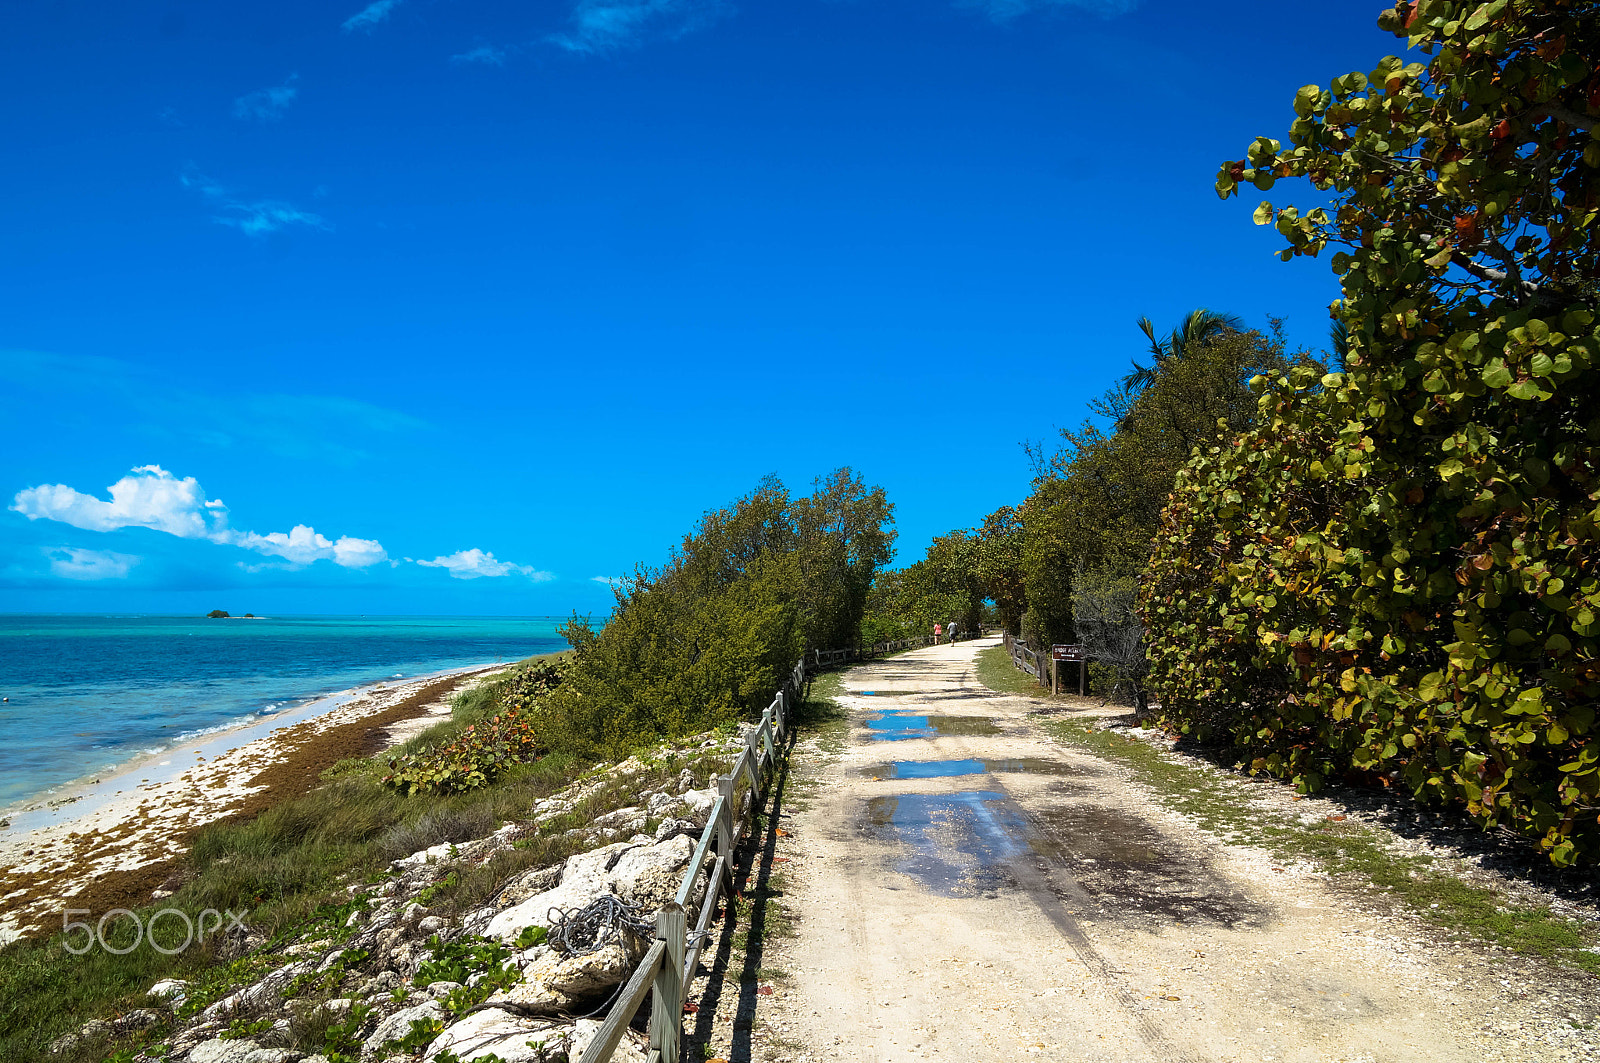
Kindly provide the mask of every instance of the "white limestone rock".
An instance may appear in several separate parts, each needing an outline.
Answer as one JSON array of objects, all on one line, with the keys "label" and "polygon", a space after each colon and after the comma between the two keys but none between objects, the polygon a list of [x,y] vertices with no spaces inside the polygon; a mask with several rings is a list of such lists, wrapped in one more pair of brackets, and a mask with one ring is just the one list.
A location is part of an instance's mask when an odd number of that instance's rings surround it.
[{"label": "white limestone rock", "polygon": [[209,1040],[195,1046],[190,1053],[189,1058],[190,1063],[245,1063],[250,1055],[261,1050],[262,1046],[251,1040],[241,1039],[226,1040],[219,1038]]},{"label": "white limestone rock", "polygon": [[[599,1033],[602,1025],[601,1020],[581,1019],[576,1022],[570,1035],[567,1059],[569,1063],[580,1063],[583,1053]],[[626,1031],[611,1057],[612,1063],[646,1063],[646,1037],[631,1029]]]},{"label": "white limestone rock", "polygon": [[469,1015],[447,1028],[429,1047],[424,1059],[429,1060],[448,1050],[465,1062],[493,1054],[510,1063],[567,1063],[570,1027],[563,1023],[530,1019],[496,1009],[487,1009]]},{"label": "white limestone rock", "polygon": [[489,998],[491,1002],[509,1002],[551,1014],[569,1009],[580,1002],[606,992],[622,982],[631,973],[632,964],[619,943],[614,941],[594,952],[571,957],[548,949],[538,958],[524,967],[524,981]]},{"label": "white limestone rock", "polygon": [[370,1036],[363,1042],[362,1056],[380,1056],[384,1043],[402,1038],[410,1031],[411,1023],[418,1019],[443,1020],[446,1014],[438,1002],[431,1000],[417,1006],[403,1009],[394,1013],[381,1021]]},{"label": "white limestone rock", "polygon": [[189,982],[179,979],[164,979],[151,986],[147,991],[146,996],[152,999],[169,1001],[175,1004],[180,1003],[186,998]]}]

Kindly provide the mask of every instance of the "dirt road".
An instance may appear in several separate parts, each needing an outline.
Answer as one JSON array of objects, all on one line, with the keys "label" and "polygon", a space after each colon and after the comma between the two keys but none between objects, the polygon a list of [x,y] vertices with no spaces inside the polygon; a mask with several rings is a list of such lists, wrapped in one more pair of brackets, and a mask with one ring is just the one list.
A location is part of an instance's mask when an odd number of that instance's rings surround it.
[{"label": "dirt road", "polygon": [[1450,944],[1333,887],[1310,867],[1285,866],[1262,851],[1205,836],[1114,763],[1057,745],[1027,715],[1039,702],[988,691],[974,678],[974,654],[988,642],[927,649],[850,669],[843,680],[851,727],[842,750],[801,752],[794,770],[817,783],[805,808],[786,817],[775,855],[788,872],[784,905],[798,924],[796,934],[761,961],[785,971],[759,1011],[745,1058],[900,1060],[1333,1061],[1594,1059],[1594,982],[1558,978],[1560,993],[1533,985],[1475,945]]}]

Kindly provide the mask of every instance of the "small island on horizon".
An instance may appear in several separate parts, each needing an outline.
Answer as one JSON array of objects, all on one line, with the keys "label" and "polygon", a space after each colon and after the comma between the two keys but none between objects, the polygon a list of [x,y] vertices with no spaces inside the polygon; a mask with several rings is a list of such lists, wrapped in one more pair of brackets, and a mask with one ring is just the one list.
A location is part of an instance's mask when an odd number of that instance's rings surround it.
[{"label": "small island on horizon", "polygon": [[253,613],[246,613],[239,617],[235,617],[225,610],[215,609],[206,614],[206,618],[211,619],[265,619],[256,617]]}]

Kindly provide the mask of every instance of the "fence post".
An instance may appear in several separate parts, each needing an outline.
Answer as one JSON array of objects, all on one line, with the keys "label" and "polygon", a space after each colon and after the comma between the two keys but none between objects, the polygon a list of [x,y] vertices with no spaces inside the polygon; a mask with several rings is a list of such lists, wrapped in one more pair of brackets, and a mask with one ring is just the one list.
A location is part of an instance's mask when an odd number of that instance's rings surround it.
[{"label": "fence post", "polygon": [[660,1063],[678,1063],[683,1009],[683,969],[686,947],[686,914],[678,904],[669,900],[657,913],[656,939],[666,942],[665,955],[655,974],[652,992],[652,1009],[649,1022],[649,1048],[659,1053]]},{"label": "fence post", "polygon": [[770,707],[763,713],[761,732],[763,737],[764,747],[768,764],[772,764],[775,758],[775,751],[773,737],[773,712]]},{"label": "fence post", "polygon": [[717,830],[719,855],[727,857],[731,869],[733,844],[732,819],[733,815],[732,798],[734,787],[734,776],[730,774],[718,776],[718,787],[722,802],[722,812],[718,820]]}]

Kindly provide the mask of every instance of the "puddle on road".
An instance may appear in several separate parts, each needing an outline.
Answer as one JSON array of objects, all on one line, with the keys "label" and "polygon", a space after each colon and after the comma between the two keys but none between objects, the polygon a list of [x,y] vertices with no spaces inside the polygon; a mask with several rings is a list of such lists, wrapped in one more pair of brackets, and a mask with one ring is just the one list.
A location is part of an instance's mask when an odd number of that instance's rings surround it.
[{"label": "puddle on road", "polygon": [[1005,759],[976,759],[925,761],[899,761],[882,763],[861,769],[860,774],[880,779],[926,779],[990,773],[1014,773],[1044,775],[1078,775],[1091,774],[1087,769],[1041,758],[1009,758]]},{"label": "puddle on road", "polygon": [[1029,852],[1027,822],[1002,794],[992,791],[973,791],[941,795],[895,795],[875,798],[868,802],[869,819],[865,833],[879,840],[898,840],[911,848],[911,853],[895,867],[936,892],[949,896],[975,896],[1014,884],[1007,863]]},{"label": "puddle on road", "polygon": [[[1098,917],[1150,924],[1208,923],[1229,927],[1260,925],[1271,919],[1271,910],[1249,899],[1211,869],[1204,858],[1191,854],[1148,822],[1119,810],[1096,805],[1074,805],[1042,811],[1030,819],[1000,791],[981,790],[947,794],[888,795],[870,799],[863,831],[869,838],[904,843],[910,853],[894,866],[932,891],[949,896],[971,897],[1018,885],[1011,866],[1024,859],[1044,870],[1043,860],[1054,866],[1057,896],[1073,910],[1086,899]],[[927,778],[984,771],[982,759],[933,762],[891,762],[897,778]],[[1061,892],[1071,879],[1083,892]]]},{"label": "puddle on road", "polygon": [[885,712],[867,720],[866,725],[871,732],[870,738],[881,741],[894,741],[945,736],[989,736],[1004,733],[988,718],[916,714],[901,712]]},{"label": "puddle on road", "polygon": [[872,733],[870,737],[875,740],[888,741],[895,741],[919,738],[933,737],[935,733],[929,724],[927,715],[913,715],[902,713],[886,713],[866,719],[866,725]]}]

